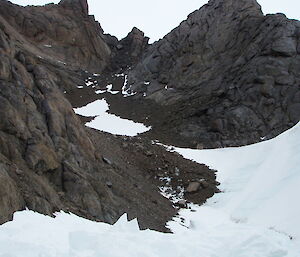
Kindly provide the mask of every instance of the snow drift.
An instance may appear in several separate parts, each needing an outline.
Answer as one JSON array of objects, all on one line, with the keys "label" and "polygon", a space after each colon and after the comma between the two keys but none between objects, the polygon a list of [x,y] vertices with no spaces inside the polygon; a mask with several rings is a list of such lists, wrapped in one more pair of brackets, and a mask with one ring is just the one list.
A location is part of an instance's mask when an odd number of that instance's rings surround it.
[{"label": "snow drift", "polygon": [[243,147],[228,148],[211,150],[204,150],[176,149],[180,154],[189,159],[207,164],[211,168],[218,170],[217,179],[221,184],[220,189],[225,192],[216,196],[208,203],[217,202],[213,208],[220,209],[229,214],[231,219],[239,223],[244,223],[256,225],[260,225],[291,236],[300,242],[300,209],[299,198],[300,176],[300,122],[298,125],[275,138],[271,140]]},{"label": "snow drift", "polygon": [[[179,216],[167,224],[175,234],[164,234],[148,230],[140,232],[136,221],[128,222],[124,214],[114,226],[92,222],[70,214],[58,213],[56,219],[28,211],[16,213],[13,221],[0,226],[0,257],[35,257],[39,256],[48,257],[58,256],[63,257],[97,257],[101,256],[108,257],[125,256],[166,257],[192,256],[221,257],[300,257],[300,208],[298,198],[298,192],[300,184],[300,123],[293,128],[272,140],[244,147],[212,150],[175,149],[181,154],[187,158],[206,164],[218,170],[217,176],[221,184],[220,189],[224,192],[214,196],[202,207],[191,205],[191,209],[182,210]],[[186,219],[182,225],[181,218]]]}]

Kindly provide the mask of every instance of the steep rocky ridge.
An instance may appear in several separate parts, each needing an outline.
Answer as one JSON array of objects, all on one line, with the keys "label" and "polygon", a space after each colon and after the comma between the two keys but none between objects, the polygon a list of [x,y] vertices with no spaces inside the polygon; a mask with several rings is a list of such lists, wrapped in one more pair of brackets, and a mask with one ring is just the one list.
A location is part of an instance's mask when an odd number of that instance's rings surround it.
[{"label": "steep rocky ridge", "polygon": [[[170,134],[175,134],[185,138],[188,145],[204,147],[217,147],[243,145],[260,141],[260,138],[270,138],[282,132],[299,121],[300,113],[300,21],[290,20],[281,14],[263,16],[259,4],[254,0],[212,0],[199,10],[189,15],[188,19],[159,41],[149,47],[140,62],[129,73],[127,87],[138,94],[134,97],[154,100],[163,113],[165,108],[173,110],[173,115],[168,115],[169,119],[165,120],[157,128],[157,133],[153,132],[158,138],[163,139],[161,134],[162,128]],[[176,143],[175,140],[168,140],[168,143]]]},{"label": "steep rocky ridge", "polygon": [[53,60],[62,62],[75,67],[83,69],[100,71],[104,69],[108,62],[110,57],[111,51],[104,39],[102,28],[99,23],[95,21],[94,16],[88,15],[87,2],[78,0],[74,1],[67,0],[61,1],[59,5],[49,4],[45,6],[33,6],[21,7],[3,0],[1,2],[0,16],[8,23],[3,27],[7,28],[9,26],[14,30],[19,33],[19,43],[24,48],[28,45],[30,51],[34,50],[36,54],[42,57],[50,55]]}]

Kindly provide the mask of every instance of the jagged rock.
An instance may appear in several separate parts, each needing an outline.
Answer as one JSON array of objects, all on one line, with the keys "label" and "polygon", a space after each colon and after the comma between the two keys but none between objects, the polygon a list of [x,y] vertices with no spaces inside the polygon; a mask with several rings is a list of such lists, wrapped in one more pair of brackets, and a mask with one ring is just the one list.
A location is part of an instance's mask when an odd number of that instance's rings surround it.
[{"label": "jagged rock", "polygon": [[[135,99],[144,99],[154,101],[159,114],[154,120],[166,113],[162,122],[151,133],[162,141],[167,140],[167,144],[175,144],[177,139],[169,140],[168,135],[162,135],[162,130],[182,136],[183,146],[196,146],[198,141],[206,148],[240,145],[258,142],[263,135],[275,136],[299,121],[300,110],[293,107],[287,108],[293,110],[288,118],[285,105],[293,106],[297,102],[288,96],[300,91],[300,57],[296,47],[300,45],[300,21],[290,20],[281,14],[277,14],[264,16],[258,3],[254,0],[237,1],[233,0],[210,0],[206,5],[189,15],[188,19],[184,21],[162,39],[150,46],[135,67],[129,71],[127,85],[136,92]],[[273,116],[271,125],[268,119]],[[283,98],[290,98],[287,103]],[[144,81],[150,82],[146,87]],[[282,116],[287,117],[283,122]],[[276,108],[276,116],[273,115]]]},{"label": "jagged rock", "polygon": [[111,62],[111,69],[115,69],[126,68],[135,64],[139,59],[148,47],[149,38],[145,36],[143,32],[138,29],[139,28],[134,27],[131,32],[129,32],[127,36],[123,39],[119,41],[112,42],[109,37],[107,41],[112,48],[114,52]]},{"label": "jagged rock", "polygon": [[88,5],[87,0],[61,0],[59,4],[64,7],[71,8],[74,10],[78,10],[86,15],[88,15],[89,11],[88,10]]},{"label": "jagged rock", "polygon": [[[23,47],[25,51],[30,51],[34,49],[35,54],[39,56],[43,59],[49,58],[54,63],[63,65],[65,62],[81,68],[99,72],[105,68],[109,61],[111,51],[104,39],[103,31],[99,23],[95,21],[93,17],[88,15],[88,5],[86,0],[63,0],[57,5],[48,5],[41,7],[28,6],[24,8],[11,3],[7,1],[1,0],[1,4],[0,15],[4,18],[0,22],[0,26],[10,30],[15,34],[19,32],[18,37],[21,42],[23,42]],[[1,37],[0,44],[6,42]]]}]

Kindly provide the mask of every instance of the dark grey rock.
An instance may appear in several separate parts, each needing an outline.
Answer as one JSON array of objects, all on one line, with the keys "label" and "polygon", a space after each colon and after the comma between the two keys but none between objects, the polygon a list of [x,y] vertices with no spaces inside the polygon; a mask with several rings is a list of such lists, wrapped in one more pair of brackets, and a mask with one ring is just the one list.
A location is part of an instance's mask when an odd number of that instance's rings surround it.
[{"label": "dark grey rock", "polygon": [[272,46],[272,51],[273,51],[277,54],[284,56],[291,57],[297,54],[296,43],[294,39],[289,37],[283,37],[285,38],[280,38],[273,43]]},{"label": "dark grey rock", "polygon": [[[189,15],[187,20],[182,23],[162,39],[150,46],[134,68],[129,71],[128,81],[137,94],[134,98],[143,98],[146,92],[146,99],[153,101],[163,113],[168,105],[170,112],[166,116],[164,121],[160,124],[164,129],[159,128],[155,134],[159,134],[163,131],[184,136],[190,147],[195,145],[199,142],[206,148],[248,144],[258,142],[261,136],[268,135],[275,136],[286,129],[291,121],[295,125],[300,111],[292,107],[291,115],[286,116],[286,108],[293,103],[290,95],[293,90],[299,91],[300,75],[300,57],[296,47],[299,43],[299,21],[287,19],[285,15],[279,14],[264,16],[258,3],[254,0],[237,1],[231,0],[211,0],[208,4]],[[269,121],[276,106],[278,114]],[[144,81],[150,82],[145,89]],[[283,91],[281,87],[291,87]],[[175,140],[166,143],[176,144]],[[168,124],[176,123],[176,127]],[[282,116],[288,117],[282,120]]]}]

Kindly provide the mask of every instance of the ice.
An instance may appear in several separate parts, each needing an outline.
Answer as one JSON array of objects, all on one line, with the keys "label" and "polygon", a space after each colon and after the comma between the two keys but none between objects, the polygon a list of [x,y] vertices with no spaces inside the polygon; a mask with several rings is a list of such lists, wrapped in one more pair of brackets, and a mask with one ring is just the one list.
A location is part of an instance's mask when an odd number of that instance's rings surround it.
[{"label": "ice", "polygon": [[83,107],[74,109],[75,113],[83,116],[90,117],[96,117],[91,121],[86,123],[85,125],[92,128],[111,133],[116,135],[135,136],[142,133],[149,131],[152,127],[147,127],[140,123],[136,123],[130,120],[120,118],[112,114],[107,113],[109,107],[105,99],[100,99],[102,100],[97,100]]},{"label": "ice", "polygon": [[[300,180],[300,123],[298,125],[274,139],[249,146],[212,150],[194,150],[169,147],[170,152],[175,150],[187,158],[206,164],[213,168],[218,169],[217,177],[221,184],[220,188],[225,192],[214,196],[203,206],[189,205],[190,209],[182,209],[179,216],[174,217],[167,225],[175,234],[169,234],[159,233],[151,230],[139,231],[137,220],[129,221],[124,213],[115,225],[94,222],[84,219],[72,214],[56,213],[56,219],[29,211],[15,213],[13,221],[0,226],[0,257],[112,257],[181,257],[186,256],[201,257],[300,257],[300,220],[299,190]],[[107,111],[109,106],[103,99],[80,110],[83,115],[98,115],[99,109]]]}]

